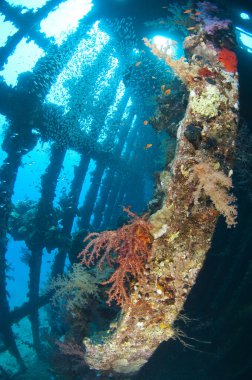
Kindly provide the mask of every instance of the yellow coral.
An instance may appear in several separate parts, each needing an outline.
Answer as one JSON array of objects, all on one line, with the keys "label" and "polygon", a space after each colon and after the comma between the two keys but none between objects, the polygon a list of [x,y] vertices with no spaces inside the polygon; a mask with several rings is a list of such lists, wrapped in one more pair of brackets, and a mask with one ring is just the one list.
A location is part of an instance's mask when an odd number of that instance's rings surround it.
[{"label": "yellow coral", "polygon": [[216,116],[217,116],[220,104],[223,99],[223,97],[217,87],[212,85],[208,85],[200,95],[198,95],[194,92],[192,90],[191,99],[191,109],[192,113],[197,114],[204,117],[209,118]]}]

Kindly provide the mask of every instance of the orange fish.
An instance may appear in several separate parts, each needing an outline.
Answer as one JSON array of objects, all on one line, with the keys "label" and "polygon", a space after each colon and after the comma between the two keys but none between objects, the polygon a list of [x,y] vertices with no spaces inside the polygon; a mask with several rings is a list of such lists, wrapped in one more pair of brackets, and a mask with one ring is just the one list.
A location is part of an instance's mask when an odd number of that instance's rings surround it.
[{"label": "orange fish", "polygon": [[200,12],[195,12],[195,15],[200,15],[202,13]]},{"label": "orange fish", "polygon": [[135,65],[137,68],[141,63],[141,61],[138,61]]},{"label": "orange fish", "polygon": [[166,96],[170,95],[171,91],[171,89],[166,89],[168,90],[164,91],[164,95]]},{"label": "orange fish", "polygon": [[153,144],[147,144],[144,146],[144,150],[145,148],[146,150],[152,147]]},{"label": "orange fish", "polygon": [[143,123],[144,125],[148,125],[148,121],[146,119]]},{"label": "orange fish", "polygon": [[195,27],[190,27],[186,29],[190,31],[192,30],[195,30],[197,28]]},{"label": "orange fish", "polygon": [[192,11],[193,10],[190,9],[186,10],[182,13],[187,14],[188,14],[192,12]]}]

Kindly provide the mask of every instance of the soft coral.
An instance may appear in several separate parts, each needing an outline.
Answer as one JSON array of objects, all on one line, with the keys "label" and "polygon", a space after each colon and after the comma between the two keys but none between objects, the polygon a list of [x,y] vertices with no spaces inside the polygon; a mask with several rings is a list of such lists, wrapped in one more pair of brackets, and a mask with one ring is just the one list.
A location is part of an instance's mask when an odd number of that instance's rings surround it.
[{"label": "soft coral", "polygon": [[222,48],[219,53],[218,56],[219,61],[222,63],[226,71],[234,73],[237,71],[237,58],[235,53],[225,48]]},{"label": "soft coral", "polygon": [[130,223],[114,231],[104,231],[100,233],[92,233],[87,236],[84,241],[91,240],[80,254],[79,257],[83,257],[81,263],[90,266],[97,259],[99,259],[98,268],[102,270],[102,265],[106,259],[110,266],[115,263],[116,269],[108,280],[102,283],[103,285],[108,284],[113,284],[108,292],[108,302],[115,301],[118,305],[123,307],[129,303],[129,298],[128,291],[131,279],[133,278],[137,281],[143,280],[145,266],[150,256],[151,248],[151,244],[153,239],[150,233],[150,225],[147,221],[133,213],[127,208],[124,209],[132,219]]}]

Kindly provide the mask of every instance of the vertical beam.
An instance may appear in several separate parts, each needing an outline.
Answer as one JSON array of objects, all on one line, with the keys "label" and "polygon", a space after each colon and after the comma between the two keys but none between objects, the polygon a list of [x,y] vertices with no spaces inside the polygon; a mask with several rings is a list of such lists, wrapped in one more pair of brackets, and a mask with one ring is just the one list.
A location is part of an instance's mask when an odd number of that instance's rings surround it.
[{"label": "vertical beam", "polygon": [[43,248],[45,245],[45,235],[50,225],[50,214],[52,210],[52,206],[58,177],[62,166],[65,154],[65,151],[53,146],[51,152],[51,156],[50,163],[46,171],[41,180],[41,197],[39,201],[35,228],[34,232],[26,242],[28,247],[32,253],[30,263],[29,286],[29,300],[33,308],[32,312],[30,314],[34,346],[39,356],[41,353],[41,345],[39,333],[39,314],[38,310],[40,277],[41,269]]},{"label": "vertical beam", "polygon": [[104,214],[100,229],[101,228],[103,230],[110,228],[109,221],[115,204],[115,200],[119,191],[122,178],[121,177],[120,173],[116,172],[114,176],[114,179],[112,184],[111,189],[108,195],[108,198],[106,207],[104,211]]},{"label": "vertical beam", "polygon": [[[130,172],[124,174],[124,182],[121,188],[121,192],[119,193],[117,201],[117,205],[123,202],[125,206],[131,205],[134,212],[141,212],[144,203],[143,200],[143,195],[144,175],[143,177],[145,163],[143,155],[143,142],[141,130],[140,131],[139,126],[136,122],[134,128],[130,132],[128,136],[127,143],[127,147],[125,152],[125,156],[130,168],[132,168]],[[117,219],[118,215],[118,205],[115,209],[115,216],[112,215],[112,220]],[[141,168],[141,176],[138,170],[138,168]]]},{"label": "vertical beam", "polygon": [[[104,218],[102,224],[102,228],[107,229],[110,224],[111,215],[113,214],[114,210],[115,202],[118,196],[119,189],[121,188],[121,183],[125,174],[125,170],[121,171],[118,171],[112,188],[108,198],[108,203],[104,214]],[[130,132],[130,127],[134,117],[134,111],[133,107],[132,107],[126,120],[124,124],[118,133],[118,143],[115,147],[113,152],[116,157],[121,158],[121,154],[125,144],[127,141],[129,134],[132,135],[132,129]],[[127,151],[130,149],[128,145]]]},{"label": "vertical beam", "polygon": [[118,226],[117,224],[119,216],[122,215],[123,211],[123,205],[128,206],[123,203],[123,199],[125,194],[126,188],[129,186],[128,181],[128,177],[124,172],[124,175],[121,174],[123,173],[119,173],[120,177],[120,183],[115,185],[119,186],[118,187],[117,190],[115,186],[112,193],[113,195],[113,206],[112,203],[106,215],[106,221],[104,217],[104,223],[111,228],[117,228]]},{"label": "vertical beam", "polygon": [[[105,146],[111,144],[111,139],[115,139],[116,134],[118,137],[118,144],[114,148],[114,156],[120,158],[121,153],[126,137],[128,133],[129,129],[128,121],[121,125],[122,117],[129,99],[128,91],[127,90],[119,103],[116,114],[111,122],[113,125],[117,123],[117,128],[111,128],[111,131],[108,131],[107,136],[104,143]],[[114,169],[110,168],[103,181],[101,189],[100,197],[97,201],[94,211],[94,215],[93,228],[98,229],[101,225],[102,221],[105,211],[109,196],[110,191],[116,174]],[[107,213],[111,209],[112,208],[107,209]],[[112,201],[111,197],[109,203]]]},{"label": "vertical beam", "polygon": [[109,122],[109,126],[105,140],[103,145],[108,149],[109,148],[114,149],[114,155],[116,154],[120,154],[121,150],[121,149],[120,145],[115,146],[115,139],[118,138],[118,141],[124,141],[124,137],[128,130],[128,125],[126,125],[126,122],[122,122],[123,115],[129,100],[129,93],[126,89],[125,93],[119,103],[117,107],[117,110],[114,116]]},{"label": "vertical beam", "polygon": [[81,219],[80,226],[85,229],[89,227],[90,223],[90,219],[92,215],[97,196],[100,186],[104,170],[104,164],[99,162],[98,161],[96,168],[93,173],[92,176],[92,181],[89,189],[86,196],[83,206],[83,215]]},{"label": "vertical beam", "polygon": [[16,153],[14,140],[10,140],[6,150],[8,155],[0,169],[0,305],[1,309],[0,318],[0,330],[5,346],[16,359],[21,369],[25,369],[25,366],[17,346],[14,335],[13,333],[9,316],[10,312],[10,309],[8,301],[8,294],[6,289],[7,281],[7,271],[8,265],[6,259],[7,244],[8,242],[7,235],[8,221],[11,209],[11,198],[13,193],[16,176],[21,160],[21,156]]},{"label": "vertical beam", "polygon": [[[62,220],[63,230],[62,228],[62,233],[66,241],[70,242],[72,225],[77,212],[78,201],[87,172],[90,160],[90,158],[83,154],[78,167],[75,167],[75,172],[70,191],[68,199],[68,206],[65,211]],[[52,278],[58,275],[63,273],[66,256],[67,252],[69,248],[69,244],[66,243],[64,246],[60,247],[58,253],[55,258],[54,264],[53,264],[51,276]]]},{"label": "vertical beam", "polygon": [[102,182],[101,185],[100,197],[97,200],[94,210],[94,219],[92,224],[95,230],[99,229],[102,220],[109,194],[110,189],[114,179],[115,173],[110,167],[107,172],[105,177]]},{"label": "vertical beam", "polygon": [[[126,192],[131,191],[132,187],[130,181],[131,181],[130,174],[127,170],[124,170],[121,175],[121,181],[115,197],[113,207],[110,207],[110,216],[107,212],[106,219],[106,224],[113,228],[116,225],[118,217],[121,212],[123,204],[123,200]],[[139,129],[136,125],[130,130],[128,129],[126,134],[124,130],[121,133],[121,137],[120,142],[117,149],[121,152],[123,148],[125,143],[127,144],[124,156],[128,164],[128,169],[133,165],[132,158],[133,154],[131,153],[136,150],[136,143],[140,134]],[[132,113],[130,115],[130,120],[133,120],[134,115],[132,109]]]},{"label": "vertical beam", "polygon": [[2,333],[4,342],[9,351],[16,359],[21,369],[25,369],[25,366],[18,349],[12,329],[10,318],[10,310],[8,300],[8,296],[6,288],[7,280],[7,273],[8,264],[6,259],[7,245],[8,241],[7,236],[9,216],[12,208],[11,203],[11,198],[14,191],[14,187],[18,170],[21,163],[22,154],[26,151],[34,146],[36,142],[33,135],[32,137],[28,130],[22,134],[18,132],[18,126],[11,125],[7,131],[2,146],[8,155],[0,169],[0,303],[1,307],[0,322],[0,332]]}]

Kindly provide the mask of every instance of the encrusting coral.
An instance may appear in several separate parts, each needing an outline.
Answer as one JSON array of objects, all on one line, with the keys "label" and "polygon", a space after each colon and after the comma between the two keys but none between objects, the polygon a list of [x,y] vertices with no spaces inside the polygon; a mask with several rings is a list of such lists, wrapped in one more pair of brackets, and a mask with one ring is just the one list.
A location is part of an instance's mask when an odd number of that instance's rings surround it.
[{"label": "encrusting coral", "polygon": [[[236,214],[235,197],[229,194],[232,184],[232,169],[238,120],[238,76],[234,58],[231,69],[222,59],[223,49],[230,49],[231,43],[229,38],[229,47],[225,46],[225,38],[221,39],[219,32],[222,24],[225,32],[229,26],[229,22],[222,23],[218,18],[218,9],[207,2],[201,2],[202,14],[199,18],[197,28],[192,29],[192,34],[186,38],[184,44],[188,61],[183,58],[178,61],[167,55],[149,40],[145,39],[145,43],[159,59],[163,59],[186,85],[189,92],[189,99],[185,115],[178,128],[176,155],[170,167],[165,169],[170,171],[167,181],[161,208],[145,220],[144,231],[138,229],[141,219],[133,219],[132,225],[127,225],[117,232],[107,231],[99,235],[88,236],[94,238],[83,251],[84,263],[90,264],[97,254],[100,258],[103,250],[105,255],[100,260],[100,267],[104,260],[116,261],[119,266],[125,262],[125,268],[121,276],[127,280],[128,273],[133,273],[135,281],[129,285],[127,294],[118,293],[111,289],[110,300],[117,300],[123,307],[120,317],[111,330],[107,331],[103,341],[92,341],[92,337],[84,339],[86,363],[92,368],[106,371],[132,374],[139,370],[148,360],[160,343],[176,336],[173,325],[181,312],[185,301],[205,260],[206,254],[211,245],[211,241],[218,217],[221,213],[229,226],[235,224]],[[125,230],[131,234],[135,222],[135,236],[140,242],[134,240],[133,247]],[[118,280],[118,268],[108,282],[113,286]],[[132,267],[134,260],[139,260],[140,271]],[[219,28],[213,27],[209,34],[209,24],[212,19]],[[139,243],[144,251],[136,249]],[[202,59],[197,58],[200,50]],[[124,302],[127,296],[130,302]],[[112,250],[116,256],[110,255]]]}]

